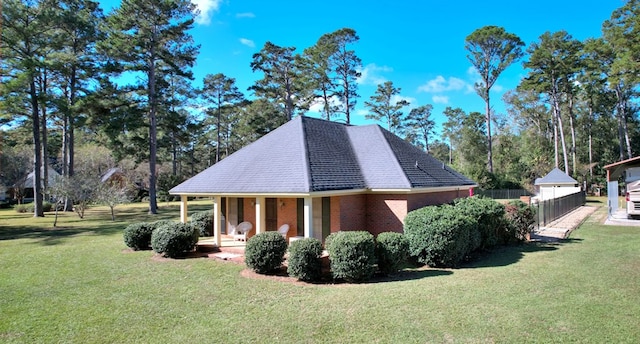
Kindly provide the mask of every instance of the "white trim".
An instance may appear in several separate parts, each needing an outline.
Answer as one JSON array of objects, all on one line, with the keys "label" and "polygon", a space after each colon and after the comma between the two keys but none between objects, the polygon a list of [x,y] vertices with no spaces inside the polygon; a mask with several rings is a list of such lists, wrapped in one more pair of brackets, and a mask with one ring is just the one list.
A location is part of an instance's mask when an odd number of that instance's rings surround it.
[{"label": "white trim", "polygon": [[465,190],[478,187],[477,183],[472,185],[447,186],[441,187],[429,187],[421,188],[399,189],[357,189],[341,190],[325,191],[305,193],[286,193],[282,192],[266,193],[194,193],[174,194],[176,195],[196,197],[213,197],[217,196],[226,197],[231,197],[254,198],[260,197],[275,198],[293,198],[316,197],[324,197],[361,194],[369,194],[373,193],[380,194],[405,194],[428,193]]}]

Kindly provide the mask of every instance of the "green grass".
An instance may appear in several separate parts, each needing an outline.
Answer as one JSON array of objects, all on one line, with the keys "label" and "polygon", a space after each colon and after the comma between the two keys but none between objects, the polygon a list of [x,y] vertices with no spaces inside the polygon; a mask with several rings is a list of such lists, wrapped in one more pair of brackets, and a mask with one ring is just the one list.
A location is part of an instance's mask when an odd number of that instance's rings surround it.
[{"label": "green grass", "polygon": [[[235,343],[260,342],[311,343],[399,343],[452,342],[456,343],[499,342],[507,343],[524,342],[638,342],[640,335],[640,227],[604,227],[598,220],[602,218],[603,207],[565,242],[553,245],[526,245],[504,248],[460,269],[425,269],[406,272],[389,281],[351,285],[299,285],[267,279],[251,279],[240,276],[244,266],[210,259],[153,260],[151,251],[125,252],[121,231],[129,222],[165,218],[177,219],[179,213],[178,203],[162,204],[159,216],[147,215],[144,205],[117,207],[117,223],[110,222],[107,208],[92,209],[82,221],[72,214],[64,214],[59,221],[59,229],[51,229],[53,214],[39,220],[10,210],[0,210],[0,343],[166,343],[170,342]],[[201,202],[189,211],[206,209],[210,203]]]}]

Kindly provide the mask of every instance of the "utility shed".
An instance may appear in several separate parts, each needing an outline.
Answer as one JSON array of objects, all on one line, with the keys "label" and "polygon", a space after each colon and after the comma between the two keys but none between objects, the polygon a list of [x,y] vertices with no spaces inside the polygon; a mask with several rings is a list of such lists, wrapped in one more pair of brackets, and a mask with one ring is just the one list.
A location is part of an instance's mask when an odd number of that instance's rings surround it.
[{"label": "utility shed", "polygon": [[541,178],[536,179],[535,184],[538,194],[537,198],[541,201],[558,198],[579,192],[581,191],[577,181],[558,168],[555,168],[545,176]]}]

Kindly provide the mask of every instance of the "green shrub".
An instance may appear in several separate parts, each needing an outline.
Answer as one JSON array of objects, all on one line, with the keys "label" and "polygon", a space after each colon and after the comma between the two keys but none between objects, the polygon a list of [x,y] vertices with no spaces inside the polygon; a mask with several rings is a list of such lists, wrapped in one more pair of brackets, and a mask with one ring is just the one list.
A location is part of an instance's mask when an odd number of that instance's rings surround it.
[{"label": "green shrub", "polygon": [[275,272],[281,267],[287,248],[287,243],[283,236],[276,232],[271,231],[257,234],[248,240],[245,249],[245,262],[248,267],[258,273],[265,274]]},{"label": "green shrub", "polygon": [[152,249],[156,252],[168,257],[174,258],[182,256],[187,252],[193,251],[198,241],[198,231],[196,231],[194,227],[187,223],[173,222],[174,223],[165,224],[160,226],[152,232],[151,241]]},{"label": "green shrub", "polygon": [[331,233],[325,238],[324,243],[324,248],[328,251],[329,251],[329,247],[332,240],[338,232],[335,232]]},{"label": "green shrub", "polygon": [[409,252],[409,243],[406,237],[402,234],[394,232],[383,232],[378,235],[376,239],[376,256],[379,270],[383,273],[388,274],[396,272],[406,263]]},{"label": "green shrub", "polygon": [[511,229],[512,236],[513,240],[526,240],[528,235],[533,229],[536,220],[535,218],[536,214],[534,208],[521,201],[518,200],[514,201],[510,201],[505,208],[506,213],[505,218]]},{"label": "green shrub", "polygon": [[34,208],[32,204],[18,204],[14,206],[15,211],[19,213],[23,213],[32,212],[34,211]]},{"label": "green shrub", "polygon": [[471,234],[475,230],[476,222],[466,215],[459,212],[454,206],[448,205],[442,206],[428,206],[408,213],[405,219],[404,232],[409,242],[410,255],[421,263],[436,267],[455,267],[472,251]]},{"label": "green shrub", "polygon": [[347,231],[336,233],[331,240],[328,248],[331,270],[334,279],[343,279],[350,282],[358,282],[365,281],[371,278],[375,270],[376,257],[375,256],[375,240],[372,234],[364,231]]},{"label": "green shrub", "polygon": [[154,227],[149,223],[140,222],[132,224],[126,227],[123,232],[124,243],[129,247],[135,250],[146,250],[150,249],[151,245],[151,238]]},{"label": "green shrub", "polygon": [[507,226],[504,220],[505,210],[505,206],[492,199],[479,196],[463,198],[455,200],[454,205],[458,211],[477,221],[477,233],[471,233],[472,251],[481,248],[489,248],[503,243],[508,240],[508,231]]},{"label": "green shrub", "polygon": [[320,279],[322,266],[321,257],[323,249],[321,241],[314,238],[305,238],[291,242],[289,249],[289,254],[287,271],[289,275],[303,281],[316,281]]},{"label": "green shrub", "polygon": [[201,237],[206,236],[211,236],[213,233],[213,210],[204,211],[196,212],[191,215],[191,223],[198,231]]}]

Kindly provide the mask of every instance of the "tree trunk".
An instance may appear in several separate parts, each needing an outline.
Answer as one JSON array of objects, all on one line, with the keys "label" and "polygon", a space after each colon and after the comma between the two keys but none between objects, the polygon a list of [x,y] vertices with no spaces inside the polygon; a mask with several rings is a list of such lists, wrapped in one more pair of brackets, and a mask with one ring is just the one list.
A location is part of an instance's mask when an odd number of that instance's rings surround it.
[{"label": "tree trunk", "polygon": [[149,90],[149,101],[150,105],[149,114],[149,173],[149,214],[157,214],[156,185],[156,176],[157,132],[157,120],[156,116],[157,106],[157,102],[155,72],[155,48],[157,32],[153,32],[153,37],[151,45],[148,76]]},{"label": "tree trunk", "polygon": [[487,168],[488,172],[493,173],[492,149],[491,121],[490,105],[489,88],[487,88],[486,93],[486,114],[485,119],[486,117],[487,135]]},{"label": "tree trunk", "polygon": [[43,208],[43,203],[42,186],[40,169],[42,165],[42,157],[40,135],[40,122],[39,113],[38,96],[35,82],[33,72],[29,75],[30,89],[30,100],[31,104],[33,129],[32,129],[34,148],[34,183],[33,187],[34,191],[34,217],[44,217]]},{"label": "tree trunk", "polygon": [[572,96],[569,96],[568,106],[570,125],[571,137],[572,141],[571,144],[572,166],[572,173],[575,173],[577,164],[577,159],[576,136],[575,131],[574,122],[573,103],[574,101]]}]

